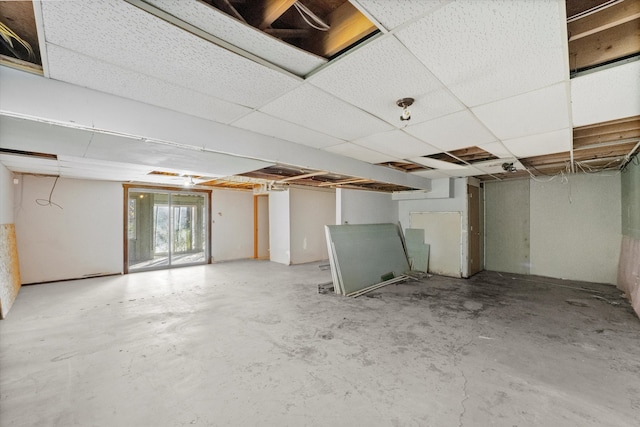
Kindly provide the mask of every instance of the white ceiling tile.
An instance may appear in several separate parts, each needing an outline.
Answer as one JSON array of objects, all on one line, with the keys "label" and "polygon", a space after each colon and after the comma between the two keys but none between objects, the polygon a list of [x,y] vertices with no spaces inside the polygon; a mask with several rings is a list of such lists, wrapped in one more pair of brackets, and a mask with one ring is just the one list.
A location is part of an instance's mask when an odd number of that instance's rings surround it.
[{"label": "white ceiling tile", "polygon": [[425,14],[446,3],[451,0],[357,0],[358,3],[366,10],[381,24],[387,29],[390,30],[408,21]]},{"label": "white ceiling tile", "polygon": [[48,43],[47,50],[49,70],[51,78],[72,83],[81,86],[139,101],[222,123],[229,123],[250,112],[250,108],[218,99],[203,93],[160,80],[156,78],[122,68]]},{"label": "white ceiling tile", "polygon": [[233,123],[232,125],[262,134],[279,138],[300,144],[317,148],[323,148],[343,143],[344,141],[320,132],[315,131],[284,120],[273,117],[267,114],[257,111],[248,115]]},{"label": "white ceiling tile", "polygon": [[568,79],[565,57],[568,42],[563,38],[564,16],[564,3],[557,0],[515,1],[511,0],[454,1],[438,9],[424,18],[398,31],[396,35],[454,94],[468,106],[475,106],[529,91]]},{"label": "white ceiling tile", "polygon": [[573,126],[577,127],[622,118],[640,115],[640,60],[581,76],[571,79],[571,89]]},{"label": "white ceiling tile", "polygon": [[461,169],[455,169],[443,170],[443,172],[451,177],[464,177],[475,176],[485,174],[481,170],[471,166],[468,166]]},{"label": "white ceiling tile", "polygon": [[301,84],[297,78],[261,65],[202,39],[123,1],[109,0],[65,1],[43,2],[43,17],[46,42],[54,44],[154,78],[245,106],[256,107]]},{"label": "white ceiling tile", "polygon": [[498,141],[499,142],[494,142],[478,146],[478,147],[502,159],[509,158],[513,157],[513,154],[506,148],[502,142]]},{"label": "white ceiling tile", "polygon": [[325,133],[344,140],[352,140],[369,134],[393,129],[390,125],[363,111],[342,101],[335,97],[309,84],[305,84],[275,100],[260,109],[263,112],[320,132]]},{"label": "white ceiling tile", "polygon": [[304,76],[327,62],[325,58],[314,55],[282,41],[235,19],[230,17],[204,2],[196,1],[156,0],[148,0],[147,2],[172,15],[214,36],[283,68],[300,76]]},{"label": "white ceiling tile", "polygon": [[556,131],[542,134],[528,136],[504,141],[504,145],[518,158],[523,158],[570,151],[572,146],[572,128],[567,128]]},{"label": "white ceiling tile", "polygon": [[400,120],[401,109],[395,104],[398,99],[408,97],[415,98],[415,103],[410,107],[413,124],[462,110],[464,106],[444,88],[440,82],[393,36],[380,38],[338,60],[309,78],[309,82],[336,96],[373,114],[397,127],[404,126],[405,123]]},{"label": "white ceiling tile", "polygon": [[570,116],[570,104],[567,87],[567,83],[560,83],[552,86],[473,108],[473,113],[501,140],[510,139],[522,136],[537,134],[565,128],[571,125]]},{"label": "white ceiling tile", "polygon": [[358,145],[350,143],[346,143],[338,145],[332,147],[324,148],[324,150],[337,154],[361,160],[373,164],[400,160],[400,159],[368,149]]},{"label": "white ceiling tile", "polygon": [[508,163],[512,163],[514,167],[519,170],[525,169],[516,158],[512,157],[510,158],[505,158],[485,161],[481,162],[477,162],[473,164],[473,168],[474,167],[481,170],[482,172],[490,174],[497,173],[505,173],[505,169],[503,168],[503,164]]},{"label": "white ceiling tile", "polygon": [[435,147],[439,148],[443,151],[449,151],[472,146],[477,146],[496,141],[496,139],[469,111],[466,110],[458,112],[423,123],[408,126],[404,131]]},{"label": "white ceiling tile", "polygon": [[427,144],[400,130],[394,130],[386,132],[371,135],[351,141],[355,144],[398,158],[406,158],[434,154],[442,151]]},{"label": "white ceiling tile", "polygon": [[426,157],[417,157],[408,159],[411,162],[442,171],[447,170],[465,170],[466,166],[444,161]]}]

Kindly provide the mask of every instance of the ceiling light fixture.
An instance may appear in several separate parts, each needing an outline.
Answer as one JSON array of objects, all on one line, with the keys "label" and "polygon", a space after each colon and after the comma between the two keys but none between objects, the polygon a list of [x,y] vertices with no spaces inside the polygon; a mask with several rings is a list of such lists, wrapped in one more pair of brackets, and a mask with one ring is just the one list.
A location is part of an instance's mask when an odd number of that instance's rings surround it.
[{"label": "ceiling light fixture", "polygon": [[502,169],[506,172],[516,172],[517,170],[513,163],[508,163],[506,162],[502,164]]},{"label": "ceiling light fixture", "polygon": [[409,98],[403,98],[396,101],[396,105],[397,105],[402,108],[402,113],[400,117],[401,121],[407,121],[411,119],[411,113],[409,109],[407,108],[410,106],[414,103],[414,98],[413,98],[407,97]]},{"label": "ceiling light fixture", "polygon": [[195,185],[194,181],[193,180],[193,176],[188,176],[189,180],[185,182],[184,186],[186,187],[190,187]]}]

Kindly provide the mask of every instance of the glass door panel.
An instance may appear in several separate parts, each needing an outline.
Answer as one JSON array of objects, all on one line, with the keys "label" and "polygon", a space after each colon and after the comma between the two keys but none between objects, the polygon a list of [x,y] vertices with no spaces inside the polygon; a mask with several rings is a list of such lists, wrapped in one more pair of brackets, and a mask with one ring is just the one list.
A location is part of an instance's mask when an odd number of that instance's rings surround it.
[{"label": "glass door panel", "polygon": [[128,240],[128,268],[131,272],[160,268],[168,268],[175,265],[185,265],[206,263],[208,251],[208,193],[187,193],[130,189],[128,193],[128,202],[127,206],[128,218],[127,230]]}]

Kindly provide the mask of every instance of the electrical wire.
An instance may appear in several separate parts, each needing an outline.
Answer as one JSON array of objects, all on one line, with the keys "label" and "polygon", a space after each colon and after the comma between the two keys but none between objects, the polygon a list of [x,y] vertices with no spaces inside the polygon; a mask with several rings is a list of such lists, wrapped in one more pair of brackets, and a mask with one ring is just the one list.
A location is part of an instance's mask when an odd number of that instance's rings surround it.
[{"label": "electrical wire", "polygon": [[0,36],[4,41],[7,47],[14,55],[20,59],[23,59],[19,53],[15,49],[12,39],[18,42],[26,50],[28,57],[30,61],[35,61],[35,53],[32,48],[30,44],[24,40],[8,27],[4,23],[0,22]]},{"label": "electrical wire", "polygon": [[[331,28],[301,2],[297,2],[293,5],[304,21],[311,27],[320,31],[327,31]],[[314,21],[315,22],[310,22],[309,18]]]},{"label": "electrical wire", "polygon": [[58,204],[54,202],[52,202],[52,195],[56,186],[57,183],[60,176],[56,176],[54,183],[50,192],[49,197],[48,199],[36,199],[35,201],[38,205],[43,206],[55,206],[61,209],[62,211],[63,207]]}]

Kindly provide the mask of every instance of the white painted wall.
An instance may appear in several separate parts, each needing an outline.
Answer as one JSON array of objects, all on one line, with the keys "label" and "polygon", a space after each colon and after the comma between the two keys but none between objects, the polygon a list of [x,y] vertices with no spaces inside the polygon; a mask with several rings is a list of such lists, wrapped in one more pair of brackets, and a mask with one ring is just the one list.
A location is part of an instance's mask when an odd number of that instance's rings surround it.
[{"label": "white painted wall", "polygon": [[287,191],[275,191],[269,192],[269,234],[270,260],[276,262],[287,265],[291,264],[290,233],[290,193],[288,189]]},{"label": "white painted wall", "polygon": [[336,189],[336,224],[365,224],[388,223],[398,223],[398,202],[394,201],[390,193],[382,193],[369,191],[346,189]]},{"label": "white painted wall", "polygon": [[230,190],[220,190],[216,189],[212,191],[211,208],[212,224],[211,251],[214,262],[228,260],[248,258],[252,258],[254,253],[253,219],[253,192]]},{"label": "white painted wall", "polygon": [[[456,178],[452,180],[453,182],[453,191],[442,191],[443,198],[432,198],[413,200],[398,200],[398,213],[403,229],[409,228],[412,226],[410,218],[411,213],[430,212],[461,212],[460,249],[463,278],[468,275],[468,233],[467,180],[466,178]],[[434,188],[450,188],[446,185],[450,178],[445,178],[441,184],[437,182],[441,180],[433,180],[432,184]]]},{"label": "white painted wall", "polygon": [[0,164],[0,224],[10,224],[14,223],[14,193],[13,174],[4,165]]},{"label": "white painted wall", "polygon": [[489,182],[484,184],[485,210],[485,269],[494,271],[523,274],[530,274],[530,188],[530,179],[514,179],[503,181]]},{"label": "white painted wall", "polygon": [[121,273],[123,266],[123,189],[121,183],[67,179],[59,179],[53,192],[51,200],[60,205],[63,209],[53,206],[39,206],[35,199],[48,200],[55,178],[18,175],[20,182],[15,199],[15,222],[22,283],[31,283],[78,278],[89,275]]},{"label": "white painted wall", "polygon": [[326,238],[324,226],[335,224],[336,201],[335,189],[295,188],[290,188],[290,236],[291,264],[297,264],[328,259],[328,253],[326,243]]},{"label": "white painted wall", "polygon": [[543,183],[532,181],[530,189],[531,199],[531,274],[575,280],[615,284],[617,279],[617,270],[621,239],[621,185],[620,176],[610,173],[570,175],[567,183],[560,180]]}]

